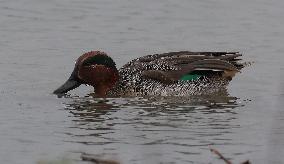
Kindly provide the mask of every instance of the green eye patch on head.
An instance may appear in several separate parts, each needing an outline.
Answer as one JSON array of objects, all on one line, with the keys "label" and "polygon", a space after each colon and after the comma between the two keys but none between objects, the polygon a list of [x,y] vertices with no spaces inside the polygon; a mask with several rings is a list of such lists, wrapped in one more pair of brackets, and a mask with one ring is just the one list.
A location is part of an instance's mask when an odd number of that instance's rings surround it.
[{"label": "green eye patch on head", "polygon": [[116,68],[116,65],[114,61],[109,57],[105,55],[97,54],[99,55],[96,55],[85,60],[83,63],[84,66],[97,65],[105,65],[107,67],[112,68]]}]

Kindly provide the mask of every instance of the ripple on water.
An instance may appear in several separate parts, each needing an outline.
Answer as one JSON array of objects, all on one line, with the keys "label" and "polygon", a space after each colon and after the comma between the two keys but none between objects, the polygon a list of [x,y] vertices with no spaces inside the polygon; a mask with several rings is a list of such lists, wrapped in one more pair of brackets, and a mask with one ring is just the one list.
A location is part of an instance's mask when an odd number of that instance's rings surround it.
[{"label": "ripple on water", "polygon": [[[117,98],[109,98],[105,99],[95,98],[90,95],[83,97],[66,97],[70,100],[65,105],[65,109],[69,112],[74,124],[70,127],[64,133],[71,137],[65,142],[77,143],[85,146],[85,150],[97,154],[101,152],[108,154],[114,153],[121,158],[127,151],[122,147],[130,147],[135,150],[146,151],[141,154],[150,153],[156,153],[157,149],[163,149],[163,151],[156,156],[150,158],[161,158],[167,155],[173,158],[180,157],[180,161],[190,159],[183,154],[190,156],[196,156],[202,153],[210,145],[232,145],[239,144],[232,140],[231,136],[236,129],[240,127],[234,120],[238,117],[237,107],[244,105],[239,103],[237,98],[224,95],[219,96],[215,95],[211,96],[187,97],[183,98],[177,97]],[[127,156],[133,160],[138,160],[136,156],[131,157]]]}]

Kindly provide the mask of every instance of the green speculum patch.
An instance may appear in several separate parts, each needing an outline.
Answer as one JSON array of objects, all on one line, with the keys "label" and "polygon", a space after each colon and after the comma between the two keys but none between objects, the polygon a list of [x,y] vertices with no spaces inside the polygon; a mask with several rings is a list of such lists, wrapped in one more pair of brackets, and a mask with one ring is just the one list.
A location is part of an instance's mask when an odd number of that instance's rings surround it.
[{"label": "green speculum patch", "polygon": [[202,75],[196,74],[187,74],[183,76],[180,78],[180,80],[185,81],[191,81],[199,79]]},{"label": "green speculum patch", "polygon": [[180,79],[180,80],[185,81],[190,81],[190,80],[192,81],[197,80],[202,77],[207,76],[205,77],[210,77],[217,76],[215,77],[222,76],[222,71],[205,70],[197,70],[192,72],[191,72],[182,76]]}]

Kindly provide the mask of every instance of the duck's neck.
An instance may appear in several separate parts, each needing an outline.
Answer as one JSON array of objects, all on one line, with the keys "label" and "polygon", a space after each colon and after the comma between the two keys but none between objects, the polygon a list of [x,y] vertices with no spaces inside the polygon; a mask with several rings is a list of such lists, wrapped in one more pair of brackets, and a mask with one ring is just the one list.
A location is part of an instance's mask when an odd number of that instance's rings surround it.
[{"label": "duck's neck", "polygon": [[108,92],[109,91],[113,89],[118,82],[119,80],[119,72],[116,70],[112,72],[112,76],[109,76],[109,78],[103,80],[101,83],[94,85],[95,94],[99,97],[106,97]]},{"label": "duck's neck", "polygon": [[95,93],[97,97],[101,97],[105,98],[107,94],[107,93],[109,90],[110,89],[106,86],[103,85],[101,86],[94,87]]}]

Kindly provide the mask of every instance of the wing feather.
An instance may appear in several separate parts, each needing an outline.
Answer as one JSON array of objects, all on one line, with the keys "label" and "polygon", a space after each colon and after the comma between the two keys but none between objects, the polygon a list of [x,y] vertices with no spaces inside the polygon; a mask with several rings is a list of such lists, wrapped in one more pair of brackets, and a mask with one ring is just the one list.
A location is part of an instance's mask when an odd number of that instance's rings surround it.
[{"label": "wing feather", "polygon": [[244,65],[238,61],[242,60],[237,57],[243,56],[237,52],[199,52],[182,51],[178,52],[172,52],[161,54],[157,54],[144,56],[139,58],[132,61],[123,67],[132,67],[140,71],[143,78],[157,80],[163,83],[168,84],[173,83],[177,81],[185,75],[195,71],[205,71],[212,72],[217,71],[226,73],[226,75],[231,75],[227,72],[235,72],[232,75],[240,70]]}]

